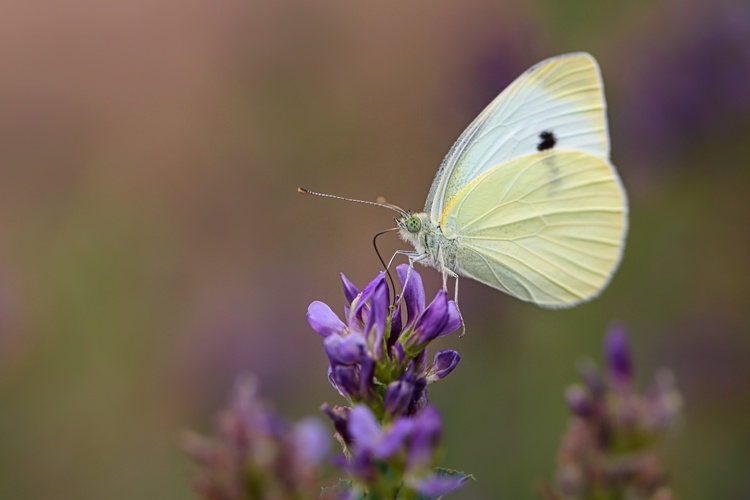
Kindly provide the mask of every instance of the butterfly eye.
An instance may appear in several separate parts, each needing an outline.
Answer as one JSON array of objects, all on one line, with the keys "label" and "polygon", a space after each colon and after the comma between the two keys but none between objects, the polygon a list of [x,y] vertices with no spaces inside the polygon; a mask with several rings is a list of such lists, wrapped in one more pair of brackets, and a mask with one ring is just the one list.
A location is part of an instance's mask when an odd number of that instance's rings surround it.
[{"label": "butterfly eye", "polygon": [[419,217],[415,216],[410,216],[407,220],[405,224],[408,231],[412,233],[418,233],[421,228],[421,221]]}]

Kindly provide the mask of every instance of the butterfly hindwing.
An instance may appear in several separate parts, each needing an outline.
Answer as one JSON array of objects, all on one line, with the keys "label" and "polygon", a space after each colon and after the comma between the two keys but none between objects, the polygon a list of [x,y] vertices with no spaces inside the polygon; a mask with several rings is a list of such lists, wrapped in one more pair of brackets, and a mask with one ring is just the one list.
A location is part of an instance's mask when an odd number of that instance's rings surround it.
[{"label": "butterfly hindwing", "polygon": [[453,197],[441,216],[440,225],[445,237],[458,240],[456,260],[459,273],[528,301],[547,307],[567,307],[594,297],[606,286],[620,259],[626,230],[627,200],[614,168],[603,158],[586,152],[553,150],[534,153],[511,159],[483,173],[468,184]]}]

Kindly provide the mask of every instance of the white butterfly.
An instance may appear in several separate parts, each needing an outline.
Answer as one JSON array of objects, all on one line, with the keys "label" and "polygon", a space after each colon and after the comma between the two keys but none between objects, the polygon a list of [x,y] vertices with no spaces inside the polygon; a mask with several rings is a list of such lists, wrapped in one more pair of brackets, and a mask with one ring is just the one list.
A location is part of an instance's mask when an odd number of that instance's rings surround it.
[{"label": "white butterfly", "polygon": [[404,213],[396,220],[401,238],[414,246],[416,252],[403,252],[410,260],[434,267],[445,275],[469,277],[521,299],[549,308],[569,307],[595,297],[606,287],[621,259],[627,227],[627,199],[620,180],[609,158],[609,143],[605,102],[599,68],[594,58],[587,53],[572,53],[544,60],[526,71],[507,88],[470,124],[451,149],[439,169],[428,195],[423,213]]}]

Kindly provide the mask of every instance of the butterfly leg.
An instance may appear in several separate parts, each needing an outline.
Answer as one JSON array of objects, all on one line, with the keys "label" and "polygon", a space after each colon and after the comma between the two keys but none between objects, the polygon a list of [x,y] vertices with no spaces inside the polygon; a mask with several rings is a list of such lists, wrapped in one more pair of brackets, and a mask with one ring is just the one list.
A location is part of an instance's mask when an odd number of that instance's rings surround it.
[{"label": "butterfly leg", "polygon": [[416,252],[412,251],[404,250],[397,250],[393,255],[389,261],[387,267],[389,269],[398,255],[402,255],[406,256],[409,260],[410,267],[413,267],[413,263],[422,260],[428,256],[425,254],[420,254]]},{"label": "butterfly leg", "polygon": [[443,254],[442,247],[438,246],[438,264],[439,262],[442,278],[442,288],[447,294],[447,277],[449,273],[455,275],[452,271],[446,267]]},{"label": "butterfly leg", "polygon": [[459,338],[463,337],[466,333],[466,329],[465,325],[459,305],[459,298],[458,294],[459,288],[459,278],[458,274],[447,268],[443,268],[444,270],[444,280],[446,275],[451,277],[455,279],[455,285],[454,300],[456,307],[461,323],[462,330],[459,336]]}]

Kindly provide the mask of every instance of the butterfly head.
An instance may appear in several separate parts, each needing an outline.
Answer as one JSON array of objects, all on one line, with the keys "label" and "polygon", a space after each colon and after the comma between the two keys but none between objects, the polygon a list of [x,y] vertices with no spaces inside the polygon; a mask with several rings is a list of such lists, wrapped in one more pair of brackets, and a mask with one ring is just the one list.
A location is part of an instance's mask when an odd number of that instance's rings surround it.
[{"label": "butterfly head", "polygon": [[427,223],[427,213],[416,213],[408,211],[395,219],[401,239],[413,245],[419,250],[420,244],[423,238],[419,237],[424,233]]},{"label": "butterfly head", "polygon": [[405,229],[410,233],[417,233],[421,230],[422,224],[420,217],[417,215],[409,212],[406,216],[402,216],[403,223],[402,226]]}]

